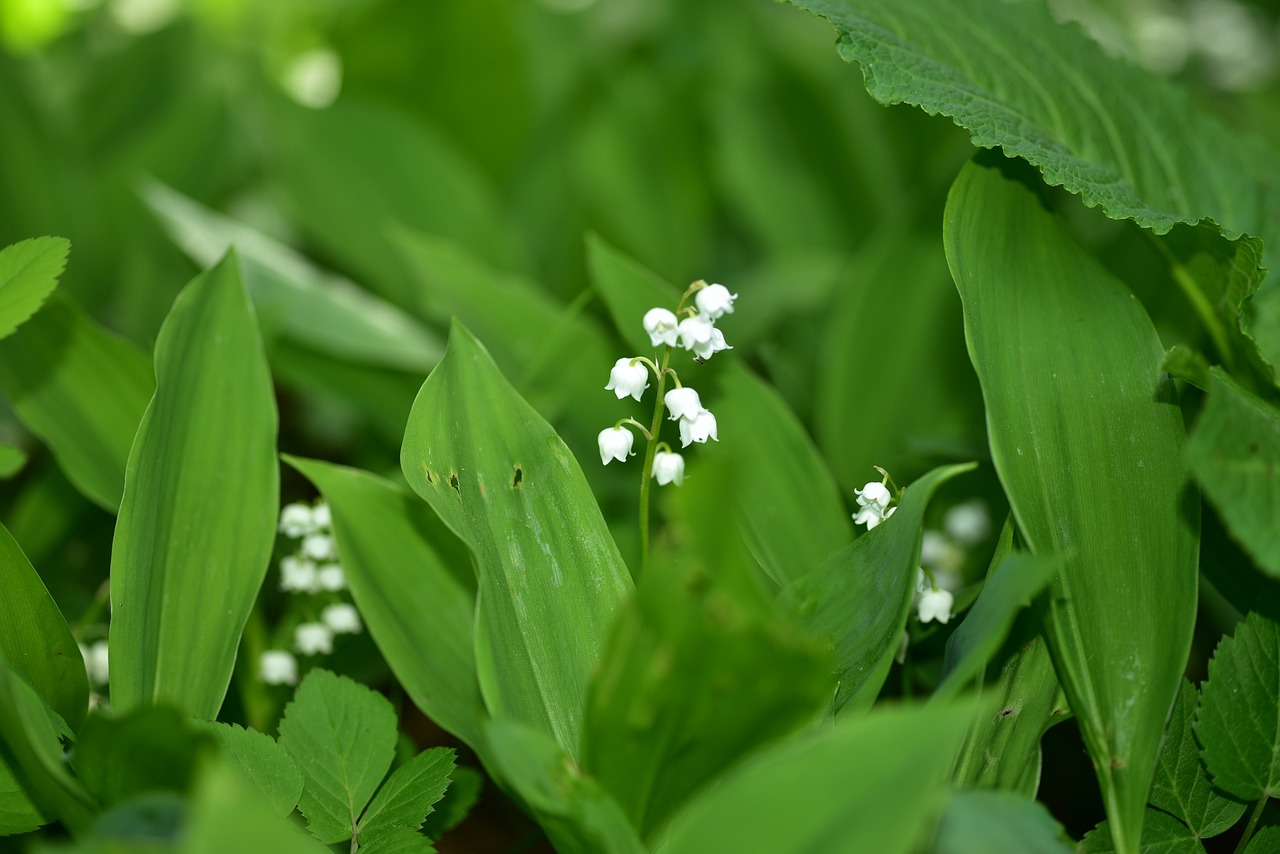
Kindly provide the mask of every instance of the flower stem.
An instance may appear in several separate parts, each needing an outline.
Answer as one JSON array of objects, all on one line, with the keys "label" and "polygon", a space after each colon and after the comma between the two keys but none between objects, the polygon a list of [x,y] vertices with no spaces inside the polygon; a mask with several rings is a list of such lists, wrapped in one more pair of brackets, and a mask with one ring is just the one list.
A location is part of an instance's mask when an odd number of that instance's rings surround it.
[{"label": "flower stem", "polygon": [[1269,800],[1268,796],[1265,794],[1259,800],[1251,814],[1248,823],[1237,847],[1234,854],[1241,854],[1247,847],[1253,835],[1262,813]]},{"label": "flower stem", "polygon": [[650,539],[649,535],[650,501],[650,488],[652,477],[652,470],[662,418],[665,410],[664,401],[666,386],[667,370],[672,349],[670,345],[664,351],[661,368],[658,372],[658,382],[654,415],[648,436],[644,463],[642,467],[642,478],[639,517],[641,548],[641,557],[640,572],[644,572],[648,565]]}]

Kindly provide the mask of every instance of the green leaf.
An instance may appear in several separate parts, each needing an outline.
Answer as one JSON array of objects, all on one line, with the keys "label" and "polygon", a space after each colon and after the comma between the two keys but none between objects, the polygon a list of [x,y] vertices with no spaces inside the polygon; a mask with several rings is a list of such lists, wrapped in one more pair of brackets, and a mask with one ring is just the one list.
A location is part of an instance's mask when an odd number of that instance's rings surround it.
[{"label": "green leaf", "polygon": [[656,306],[674,311],[681,296],[681,290],[608,243],[597,234],[589,233],[586,238],[587,260],[593,285],[603,299],[616,328],[634,354],[650,354],[654,349],[642,322],[645,313]]},{"label": "green leaf", "polygon": [[829,664],[820,645],[780,613],[763,589],[745,545],[723,544],[723,538],[738,535],[733,526],[717,525],[717,497],[735,492],[737,478],[718,476],[729,467],[704,464],[697,479],[689,479],[677,494],[689,531],[677,535],[686,543],[699,538],[700,561],[652,561],[638,585],[637,595],[620,610],[589,690],[583,736],[582,767],[615,797],[641,835],[648,836],[683,802],[748,753],[809,721],[829,696]]},{"label": "green leaf", "polygon": [[1192,725],[1200,695],[1194,685],[1184,680],[1167,727],[1150,798],[1150,804],[1173,815],[1189,826],[1198,838],[1203,839],[1221,834],[1237,823],[1247,805],[1231,798],[1215,788],[1200,757],[1200,748],[1194,737]]},{"label": "green leaf", "polygon": [[181,843],[177,848],[178,854],[223,854],[234,851],[249,854],[276,854],[281,851],[290,854],[326,854],[330,850],[311,839],[289,820],[274,814],[270,806],[265,804],[255,789],[246,785],[230,768],[212,763],[202,772],[193,796]]},{"label": "green leaf", "polygon": [[577,754],[588,671],[598,661],[613,614],[632,589],[631,580],[576,460],[547,423],[512,389],[483,347],[461,323],[454,323],[446,355],[424,384],[413,406],[402,450],[402,467],[409,484],[476,553],[480,590],[477,603],[476,652],[481,690],[491,714],[525,722],[550,734],[571,757]]},{"label": "green leaf", "polygon": [[176,710],[168,707],[146,707],[119,714],[97,712],[90,716],[79,732],[72,763],[79,779],[103,806],[121,803],[139,795],[154,791],[186,792],[191,784],[201,751],[212,747],[213,739],[192,724]]},{"label": "green leaf", "polygon": [[271,382],[253,314],[232,253],[213,269],[197,277],[177,298],[155,344],[157,390],[140,426],[131,454],[112,553],[111,578],[112,705],[119,712],[148,702],[169,701],[195,717],[215,719],[230,680],[240,636],[266,571],[274,543],[279,474],[275,454],[277,418]]},{"label": "green leaf", "polygon": [[363,854],[431,854],[437,850],[427,838],[415,830],[396,828],[376,837],[370,842],[366,844],[362,843],[359,850]]},{"label": "green leaf", "polygon": [[1024,540],[1037,555],[1061,554],[1063,562],[1052,586],[1046,632],[1054,662],[1100,781],[1107,815],[1121,851],[1135,851],[1164,723],[1175,697],[1190,646],[1196,606],[1199,518],[1188,487],[1183,454],[1186,434],[1170,381],[1157,372],[1164,351],[1147,317],[1127,287],[1107,273],[1022,181],[1015,161],[968,163],[951,189],[943,225],[948,257],[964,306],[966,339],[984,394],[992,458]]},{"label": "green leaf", "polygon": [[839,33],[838,49],[844,60],[859,62],[868,92],[883,104],[909,103],[933,114],[944,114],[969,131],[975,146],[1001,148],[1007,156],[1027,160],[1042,172],[1047,183],[1080,195],[1087,206],[1101,206],[1109,217],[1132,220],[1161,234],[1179,222],[1193,224],[1209,216],[1232,238],[1244,231],[1267,238],[1275,233],[1276,189],[1268,177],[1277,173],[1277,157],[1259,141],[1230,130],[1200,110],[1184,90],[1127,62],[1108,56],[1076,27],[1057,25],[1042,2],[910,0],[888,4],[858,0],[797,0],[796,5],[829,19]]},{"label": "green leaf", "polygon": [[357,826],[357,835],[362,850],[368,845],[375,845],[382,837],[392,837],[399,831],[408,831],[416,834],[433,807],[443,796],[450,784],[450,777],[455,765],[456,751],[446,748],[435,748],[422,752],[395,770],[383,784],[361,817]]},{"label": "green leaf", "polygon": [[36,313],[55,288],[65,266],[71,243],[62,237],[42,237],[25,240],[0,249],[0,339],[5,338]]},{"label": "green leaf", "polygon": [[1280,411],[1244,389],[1220,368],[1212,368],[1212,383],[1203,411],[1196,424],[1189,443],[1188,454],[1192,471],[1229,532],[1243,546],[1259,568],[1274,577],[1280,578],[1280,511]]},{"label": "green leaf", "polygon": [[304,678],[279,725],[280,741],[303,772],[305,783],[298,807],[306,817],[312,836],[327,844],[351,840],[360,815],[392,763],[396,736],[396,715],[389,701],[375,692],[351,680],[317,668]]},{"label": "green leaf", "polygon": [[[1142,854],[1204,854],[1204,846],[1186,826],[1166,813],[1147,808],[1144,816],[1141,840],[1137,850]],[[1083,854],[1115,854],[1122,850],[1115,844],[1110,821],[1105,821],[1085,835],[1077,849]]]},{"label": "green leaf", "polygon": [[954,792],[941,818],[934,850],[938,854],[986,854],[993,851],[1016,852],[1023,854],[1071,854],[1074,850],[1064,830],[1043,805],[1029,798],[998,791],[971,790]]},{"label": "green leaf", "polygon": [[7,528],[0,524],[0,656],[19,669],[50,706],[76,730],[87,712],[89,690],[83,659],[67,624],[44,584]]},{"label": "green leaf", "polygon": [[967,704],[940,704],[932,707],[904,706],[883,707],[762,752],[672,819],[663,854],[717,851],[767,851],[782,854],[816,851],[863,851],[890,854],[911,851],[945,800],[944,770],[969,723],[972,707]]},{"label": "green leaf", "polygon": [[480,744],[480,723],[487,715],[477,682],[474,646],[475,583],[467,551],[422,502],[401,488],[369,473],[321,462],[285,456],[285,460],[318,486],[331,508],[336,541],[349,587],[374,641],[414,703],[434,721],[476,749]]},{"label": "green leaf", "polygon": [[141,187],[140,193],[172,238],[200,267],[212,266],[234,245],[243,266],[246,284],[264,328],[276,329],[286,337],[320,352],[364,364],[418,372],[428,371],[443,353],[443,341],[403,310],[366,292],[352,281],[317,268],[308,259],[258,230],[221,215],[161,183],[149,180]]},{"label": "green leaf", "polygon": [[1203,759],[1217,787],[1247,802],[1274,796],[1280,791],[1280,625],[1255,613],[1250,613],[1232,636],[1224,638],[1219,644],[1210,663],[1195,724],[1195,733],[1203,747]]},{"label": "green leaf", "polygon": [[1012,553],[1001,561],[989,575],[976,601],[960,625],[947,640],[943,666],[944,679],[936,691],[937,695],[948,696],[977,675],[996,654],[1010,631],[1019,612],[1051,582],[1062,562],[1058,556],[1040,556]]},{"label": "green leaf", "polygon": [[63,472],[82,494],[113,513],[119,507],[130,449],[155,385],[149,356],[135,345],[99,326],[73,304],[56,296],[16,334],[0,343],[0,381],[19,419],[50,448]]},{"label": "green leaf", "polygon": [[270,736],[238,725],[192,720],[197,729],[212,736],[217,745],[225,765],[239,780],[246,789],[255,793],[268,805],[273,813],[283,816],[289,815],[297,804],[304,785],[302,772],[285,748]]},{"label": "green leaf", "polygon": [[0,479],[9,479],[21,471],[26,464],[28,459],[27,455],[22,449],[0,443]]},{"label": "green leaf", "polygon": [[974,469],[974,463],[937,468],[907,487],[892,518],[862,536],[783,592],[785,599],[795,606],[808,627],[834,644],[836,667],[832,711],[837,714],[869,708],[883,686],[902,635],[916,587],[923,516],[928,502],[938,487],[955,476]]},{"label": "green leaf", "polygon": [[9,767],[4,758],[4,750],[0,748],[0,836],[5,836],[25,833],[47,824],[50,820],[40,812],[15,773]]},{"label": "green leaf", "polygon": [[1280,827],[1274,826],[1261,827],[1250,841],[1249,845],[1245,849],[1244,854],[1273,854],[1280,849]]},{"label": "green leaf", "polygon": [[540,731],[510,720],[494,720],[486,723],[484,732],[491,751],[489,759],[496,776],[505,781],[534,814],[556,850],[562,854],[638,854],[646,850],[618,803],[592,779],[584,775],[566,753],[557,746],[552,738]]}]

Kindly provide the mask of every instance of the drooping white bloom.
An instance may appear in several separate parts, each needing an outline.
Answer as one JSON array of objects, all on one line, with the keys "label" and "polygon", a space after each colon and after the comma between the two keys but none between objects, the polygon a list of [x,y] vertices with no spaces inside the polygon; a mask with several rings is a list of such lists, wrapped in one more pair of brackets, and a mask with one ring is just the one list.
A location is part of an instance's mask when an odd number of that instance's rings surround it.
[{"label": "drooping white bloom", "polygon": [[357,610],[354,605],[345,602],[328,605],[322,611],[321,617],[323,622],[334,634],[359,633],[363,627]]},{"label": "drooping white bloom", "polygon": [[304,538],[301,551],[305,557],[320,561],[327,560],[334,560],[338,556],[333,538],[328,535],[316,533],[309,535]]},{"label": "drooping white bloom", "polygon": [[686,419],[694,419],[703,410],[698,393],[693,389],[687,386],[674,389],[666,393],[664,401],[669,413],[669,420]]},{"label": "drooping white bloom", "polygon": [[267,650],[262,653],[259,660],[259,677],[262,682],[271,685],[296,685],[298,680],[298,668],[297,661],[293,654],[285,650]]},{"label": "drooping white bloom", "polygon": [[696,293],[694,298],[698,311],[712,320],[718,319],[725,314],[734,312],[733,303],[738,294],[731,294],[727,288],[720,284],[711,284]]},{"label": "drooping white bloom", "polygon": [[868,531],[873,529],[893,515],[897,508],[891,508],[884,512],[878,505],[872,504],[860,508],[857,514],[853,515],[855,524],[866,524]]},{"label": "drooping white bloom", "polygon": [[304,655],[327,654],[332,652],[333,631],[329,626],[321,622],[300,623],[295,629],[294,638],[294,649],[299,653]]},{"label": "drooping white bloom", "polygon": [[891,500],[891,494],[887,487],[880,481],[867,482],[861,490],[854,489],[858,506],[864,507],[873,506],[878,508],[882,513]]},{"label": "drooping white bloom", "polygon": [[688,350],[694,350],[700,346],[705,347],[713,338],[715,328],[711,320],[703,315],[691,316],[680,321],[678,330],[679,334],[680,345]]},{"label": "drooping white bloom", "polygon": [[605,389],[614,391],[617,398],[621,399],[629,395],[639,402],[644,390],[648,388],[648,368],[642,363],[632,364],[632,358],[619,358],[611,370],[610,379]]},{"label": "drooping white bloom", "polygon": [[696,343],[692,349],[696,357],[704,361],[711,358],[714,353],[733,348],[726,344],[723,333],[717,328],[713,328],[710,340],[704,342]]},{"label": "drooping white bloom", "polygon": [[316,564],[312,560],[301,559],[295,556],[286,556],[280,560],[281,579],[279,587],[283,591],[287,591],[313,593],[319,590]]},{"label": "drooping white bloom", "polygon": [[646,312],[643,318],[643,324],[654,348],[661,345],[676,346],[678,338],[678,318],[673,312],[664,308],[653,308]]},{"label": "drooping white bloom", "polygon": [[319,567],[316,573],[316,588],[327,591],[342,591],[345,587],[345,574],[341,565],[336,563],[329,563]]},{"label": "drooping white bloom", "polygon": [[634,436],[630,431],[620,426],[616,426],[601,431],[598,436],[598,442],[602,463],[606,465],[612,460],[624,461],[631,454],[634,441]]},{"label": "drooping white bloom", "polygon": [[312,522],[315,531],[327,531],[331,526],[331,514],[329,506],[325,503],[321,502],[316,505],[312,510]]},{"label": "drooping white bloom", "polygon": [[282,508],[279,526],[279,530],[287,537],[294,539],[300,538],[312,532],[315,526],[313,509],[305,504],[295,502],[289,504]]},{"label": "drooping white bloom", "polygon": [[921,593],[917,605],[918,617],[923,624],[936,619],[940,623],[946,624],[951,617],[954,600],[953,595],[947,590],[930,588]]},{"label": "drooping white bloom", "polygon": [[694,442],[704,443],[710,439],[718,441],[716,417],[708,410],[702,408],[694,418],[681,418],[679,422],[679,430],[683,448]]},{"label": "drooping white bloom", "polygon": [[973,545],[983,540],[990,531],[990,519],[985,503],[978,499],[974,499],[950,508],[944,516],[944,526],[948,534],[961,545]]},{"label": "drooping white bloom", "polygon": [[653,465],[652,477],[656,479],[659,485],[664,485],[672,483],[678,486],[682,484],[684,473],[685,463],[683,457],[677,453],[658,451],[655,455]]},{"label": "drooping white bloom", "polygon": [[88,646],[79,645],[89,680],[91,684],[98,687],[106,685],[109,681],[108,640],[99,640]]}]

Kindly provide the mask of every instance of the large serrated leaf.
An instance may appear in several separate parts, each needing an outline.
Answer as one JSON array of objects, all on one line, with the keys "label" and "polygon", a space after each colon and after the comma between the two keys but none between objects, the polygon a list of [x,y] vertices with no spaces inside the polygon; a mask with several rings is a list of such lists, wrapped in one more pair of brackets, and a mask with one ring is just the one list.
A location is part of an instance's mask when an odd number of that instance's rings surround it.
[{"label": "large serrated leaf", "polygon": [[406,691],[420,710],[475,749],[480,746],[480,724],[487,715],[477,682],[473,642],[475,601],[474,582],[469,556],[453,534],[444,527],[428,507],[404,489],[369,473],[313,460],[285,457],[286,461],[315,483],[332,509],[335,536],[348,584],[370,634]]},{"label": "large serrated leaf", "polygon": [[390,766],[395,753],[396,715],[389,701],[377,693],[349,679],[318,668],[310,672],[299,687],[280,724],[280,741],[302,771],[305,781],[298,808],[306,816],[311,834],[320,841],[329,844],[352,839],[359,817]]},{"label": "large serrated leaf", "polygon": [[96,324],[77,306],[55,295],[35,317],[9,338],[0,342],[0,381],[14,409],[26,427],[48,445],[63,472],[81,493],[113,513],[120,503],[130,449],[155,384],[150,359],[145,351]]},{"label": "large serrated leaf", "polygon": [[422,752],[395,770],[383,784],[360,818],[357,828],[361,848],[375,843],[381,838],[392,837],[403,831],[417,833],[423,822],[450,785],[450,776],[455,766],[455,751],[447,748],[435,748]]},{"label": "large serrated leaf", "polygon": [[232,253],[217,266],[196,278],[177,298],[156,343],[157,390],[140,426],[131,454],[113,547],[111,573],[111,701],[118,712],[149,702],[168,701],[198,718],[215,719],[230,680],[241,633],[265,574],[274,542],[279,477],[275,451],[277,419],[271,381],[253,313]]},{"label": "large serrated leaf", "polygon": [[25,240],[0,249],[0,339],[5,338],[37,312],[54,288],[65,266],[70,244],[64,237],[42,237]]},{"label": "large serrated leaf", "polygon": [[479,574],[475,645],[481,689],[491,714],[511,718],[548,732],[571,757],[577,755],[588,672],[598,658],[615,611],[632,590],[631,579],[576,460],[547,423],[512,389],[480,342],[455,321],[445,357],[423,385],[411,413],[402,450],[402,467],[409,484],[475,552]]},{"label": "large serrated leaf", "polygon": [[993,460],[1023,536],[1035,554],[1061,554],[1064,562],[1052,586],[1046,633],[1058,672],[1091,754],[1119,851],[1135,852],[1163,726],[1173,702],[1190,645],[1196,605],[1199,505],[1191,499],[1183,457],[1186,435],[1170,382],[1157,373],[1163,352],[1153,327],[1130,291],[1100,266],[1021,179],[1040,185],[1024,166],[994,158],[966,165],[950,192],[944,227],[949,262],[964,305],[967,342],[983,391]]},{"label": "large serrated leaf", "polygon": [[193,725],[212,736],[228,769],[237,777],[244,786],[258,795],[274,813],[282,816],[289,815],[297,804],[303,788],[303,775],[285,748],[269,735],[232,724],[193,721]]}]

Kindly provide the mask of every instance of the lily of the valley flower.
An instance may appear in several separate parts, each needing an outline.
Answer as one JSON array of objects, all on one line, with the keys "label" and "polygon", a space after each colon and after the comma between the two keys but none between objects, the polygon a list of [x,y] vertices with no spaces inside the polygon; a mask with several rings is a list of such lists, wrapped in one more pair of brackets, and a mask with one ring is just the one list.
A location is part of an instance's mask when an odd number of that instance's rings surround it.
[{"label": "lily of the valley flower", "polygon": [[316,572],[316,585],[319,589],[334,592],[343,590],[345,586],[345,574],[341,564],[331,563],[320,566]]},{"label": "lily of the valley flower", "polygon": [[918,617],[923,624],[936,619],[939,623],[947,623],[951,617],[954,598],[950,592],[944,589],[936,589],[930,588],[920,593],[917,605]]},{"label": "lily of the valley flower", "polygon": [[990,519],[985,503],[980,499],[972,499],[949,509],[944,517],[944,526],[948,534],[959,544],[970,546],[982,541],[990,531]]},{"label": "lily of the valley flower", "polygon": [[624,461],[632,452],[634,437],[630,431],[619,426],[615,426],[601,431],[598,436],[598,442],[602,463],[606,465],[613,460]]},{"label": "lily of the valley flower", "polygon": [[299,624],[295,629],[294,640],[294,649],[302,655],[314,655],[318,653],[328,654],[332,652],[333,631],[327,624],[316,622]]},{"label": "lily of the valley flower", "polygon": [[89,646],[79,645],[80,651],[83,657],[89,681],[95,686],[105,686],[109,680],[109,646],[107,640],[98,640]]},{"label": "lily of the valley flower", "polygon": [[700,347],[705,348],[711,344],[716,330],[711,320],[703,315],[690,316],[680,321],[678,329],[680,344],[686,349],[695,351]]},{"label": "lily of the valley flower", "polygon": [[670,420],[685,419],[693,419],[703,410],[698,393],[690,387],[680,387],[667,392],[664,399],[665,404],[668,410]]},{"label": "lily of the valley flower", "polygon": [[734,312],[733,301],[737,298],[737,294],[731,294],[727,288],[720,284],[710,284],[696,293],[694,298],[698,311],[712,320],[718,319],[725,314]]},{"label": "lily of the valley flower", "polygon": [[643,316],[643,325],[654,347],[662,345],[676,346],[678,338],[678,320],[676,315],[668,309],[662,308],[652,308]]},{"label": "lily of the valley flower", "polygon": [[694,442],[705,443],[709,438],[718,441],[716,417],[708,410],[702,409],[692,418],[681,418],[679,422],[679,430],[683,448]]},{"label": "lily of the valley flower", "polygon": [[664,485],[672,483],[678,486],[683,482],[685,464],[683,457],[678,453],[659,451],[655,455],[653,465],[652,477],[656,479],[659,485]]},{"label": "lily of the valley flower", "polygon": [[712,327],[711,336],[708,341],[695,343],[692,349],[696,357],[705,361],[710,358],[714,353],[733,348],[726,344],[723,333],[717,328]]},{"label": "lily of the valley flower", "polygon": [[876,481],[866,483],[861,490],[855,489],[857,503],[863,507],[873,506],[878,508],[882,513],[887,507],[891,499],[890,491],[883,483]]},{"label": "lily of the valley flower", "polygon": [[362,629],[362,624],[357,610],[354,605],[345,602],[328,605],[321,611],[321,618],[323,622],[334,634],[359,633]]},{"label": "lily of the valley flower", "polygon": [[259,677],[264,684],[275,685],[295,685],[298,680],[298,667],[296,658],[290,652],[283,650],[267,650],[262,653],[259,660]]},{"label": "lily of the valley flower", "polygon": [[644,364],[640,363],[633,364],[633,358],[628,357],[617,360],[611,370],[610,379],[605,389],[614,391],[617,398],[621,399],[629,395],[639,402],[644,390],[648,388],[648,369]]},{"label": "lily of the valley flower", "polygon": [[310,506],[300,503],[290,503],[282,508],[279,525],[279,530],[287,537],[294,539],[300,538],[316,529],[313,510]]},{"label": "lily of the valley flower", "polygon": [[279,586],[282,591],[295,592],[316,593],[320,588],[316,565],[313,561],[290,555],[281,559],[280,564],[281,577]]},{"label": "lily of the valley flower", "polygon": [[876,505],[872,504],[863,507],[859,509],[858,513],[853,516],[856,525],[866,524],[868,531],[873,529],[893,515],[897,508],[890,508],[886,513]]}]

